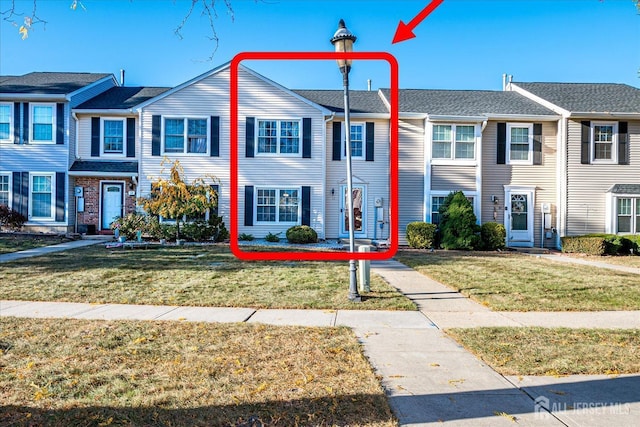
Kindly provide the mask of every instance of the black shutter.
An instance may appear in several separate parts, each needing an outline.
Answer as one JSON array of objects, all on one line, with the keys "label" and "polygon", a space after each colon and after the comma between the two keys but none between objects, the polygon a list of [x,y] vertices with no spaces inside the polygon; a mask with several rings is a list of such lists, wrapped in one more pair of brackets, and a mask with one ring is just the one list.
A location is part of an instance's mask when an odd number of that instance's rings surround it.
[{"label": "black shutter", "polygon": [[210,119],[211,120],[210,127],[210,157],[220,157],[220,116],[211,116]]},{"label": "black shutter", "polygon": [[374,143],[375,137],[374,132],[375,126],[373,122],[366,122],[366,161],[374,161]]},{"label": "black shutter", "polygon": [[311,226],[311,186],[302,186],[302,225]]},{"label": "black shutter", "polygon": [[22,207],[22,188],[21,190],[22,183],[21,176],[21,172],[13,172],[12,177],[12,195],[13,199],[12,204],[12,209],[24,215]]},{"label": "black shutter", "polygon": [[64,103],[57,103],[56,106],[56,145],[60,145],[64,144],[64,118],[65,120],[64,111]]},{"label": "black shutter", "polygon": [[100,132],[100,117],[91,117],[91,157],[100,157],[100,141],[101,137]]},{"label": "black shutter", "polygon": [[533,165],[542,165],[542,124],[537,123],[533,125]]},{"label": "black shutter", "polygon": [[212,184],[211,186],[210,184],[211,190],[214,194],[215,192],[216,200],[216,207],[211,210],[210,213],[210,218],[213,214],[213,216],[218,216],[219,208],[219,200],[220,202],[219,193],[219,185],[217,184]]},{"label": "black shutter", "polygon": [[126,137],[126,157],[135,157],[135,118],[127,118],[126,121],[127,132]]},{"label": "black shutter", "polygon": [[13,139],[14,144],[19,144],[21,143],[20,138],[20,116],[21,118],[20,109],[20,103],[16,102],[14,104],[14,110],[13,129],[14,141]]},{"label": "black shutter", "polygon": [[245,194],[244,217],[244,226],[253,226],[253,212],[254,190],[254,186],[245,186]]},{"label": "black shutter", "polygon": [[152,115],[152,139],[151,156],[160,156],[161,148],[161,115]]},{"label": "black shutter", "polygon": [[591,126],[590,121],[581,121],[581,164],[589,164],[591,159],[590,149],[591,131]]},{"label": "black shutter", "polygon": [[303,138],[302,139],[302,158],[311,158],[312,134],[312,128],[311,124],[312,124],[311,118],[303,118],[302,129]]},{"label": "black shutter", "polygon": [[629,154],[628,131],[628,122],[619,122],[618,127],[618,164],[623,165],[629,165]]},{"label": "black shutter", "polygon": [[333,138],[332,142],[333,147],[332,160],[337,161],[341,160],[342,136],[342,122],[333,122]]},{"label": "black shutter", "polygon": [[245,134],[245,157],[254,157],[255,149],[255,117],[246,117]]},{"label": "black shutter", "polygon": [[497,164],[506,164],[506,123],[497,123]]},{"label": "black shutter", "polygon": [[29,141],[29,134],[30,136],[29,129],[30,124],[29,121],[29,103],[23,103],[23,124],[22,122],[23,130],[23,134],[22,136],[23,144],[27,144]]},{"label": "black shutter", "polygon": [[65,219],[65,201],[66,197],[65,193],[66,185],[66,174],[63,172],[56,172],[56,200],[55,221],[59,222],[63,222]]}]

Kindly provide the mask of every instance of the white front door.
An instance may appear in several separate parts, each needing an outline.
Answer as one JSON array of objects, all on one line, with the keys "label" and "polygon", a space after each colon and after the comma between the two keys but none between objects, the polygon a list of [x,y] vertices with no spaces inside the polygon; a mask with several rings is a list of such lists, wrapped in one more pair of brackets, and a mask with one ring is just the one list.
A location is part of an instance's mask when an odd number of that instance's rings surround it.
[{"label": "white front door", "polygon": [[511,189],[506,191],[505,197],[506,203],[505,222],[505,226],[507,233],[507,246],[533,247],[533,216],[534,212],[533,208],[534,204],[533,196],[534,192],[530,190],[521,190]]},{"label": "white front door", "polygon": [[102,203],[101,210],[102,214],[101,229],[108,230],[112,221],[116,218],[122,216],[123,204],[123,183],[102,183]]},{"label": "white front door", "polygon": [[[361,237],[366,236],[366,200],[365,187],[362,185],[353,185],[352,191],[353,191],[354,228],[354,236]],[[344,236],[348,235],[349,231],[349,219],[348,198],[347,186],[342,186],[341,219],[341,235]]]}]

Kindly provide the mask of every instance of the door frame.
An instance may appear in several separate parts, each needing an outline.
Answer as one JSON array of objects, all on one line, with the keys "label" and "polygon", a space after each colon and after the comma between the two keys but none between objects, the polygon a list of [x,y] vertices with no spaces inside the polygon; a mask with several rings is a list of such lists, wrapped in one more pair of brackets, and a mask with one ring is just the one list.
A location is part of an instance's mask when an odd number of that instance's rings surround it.
[{"label": "door frame", "polygon": [[120,186],[121,190],[121,209],[120,216],[124,216],[125,206],[125,181],[107,180],[109,181],[100,181],[99,202],[99,219],[98,230],[108,230],[108,228],[103,228],[103,217],[105,210],[103,205],[104,201],[104,190],[105,186],[116,185]]},{"label": "door frame", "polygon": [[[534,247],[534,237],[535,195],[536,187],[524,186],[518,186],[504,185],[505,195],[504,194],[505,205],[504,225],[506,232],[506,241],[505,243],[507,247]],[[511,196],[516,194],[526,195],[528,203],[527,206],[527,233],[525,239],[513,239],[511,232]]]},{"label": "door frame", "polygon": [[[354,237],[359,238],[366,238],[367,234],[367,185],[363,183],[353,183],[353,189],[362,188],[362,232],[354,231]],[[340,222],[339,227],[339,237],[348,237],[348,230],[345,230],[345,213],[348,209],[345,205],[345,195],[347,188],[347,184],[340,185],[340,213],[339,218]]]}]

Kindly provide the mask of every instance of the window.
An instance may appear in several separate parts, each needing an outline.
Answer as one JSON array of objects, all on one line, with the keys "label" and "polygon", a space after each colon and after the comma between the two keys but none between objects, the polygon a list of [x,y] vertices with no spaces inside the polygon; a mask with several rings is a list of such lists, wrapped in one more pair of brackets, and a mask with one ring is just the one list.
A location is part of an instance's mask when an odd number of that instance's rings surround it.
[{"label": "window", "polygon": [[123,154],[124,146],[124,120],[103,120],[103,152],[106,154]]},{"label": "window", "polygon": [[9,183],[10,175],[0,175],[0,205],[3,205],[9,207],[9,202],[10,200],[9,195],[10,181]]},{"label": "window", "polygon": [[188,118],[168,118],[163,122],[165,123],[164,132],[164,149],[165,153],[176,153],[205,154],[207,151],[208,125],[208,119]]},{"label": "window", "polygon": [[532,164],[533,130],[533,125],[511,124],[507,124],[508,163],[516,163]]},{"label": "window", "polygon": [[300,151],[300,121],[270,120],[258,120],[257,149],[257,153],[262,154],[298,154]]},{"label": "window", "polygon": [[11,104],[0,104],[0,140],[7,141],[11,139],[11,126],[12,112],[12,108]]},{"label": "window", "polygon": [[54,142],[54,134],[55,112],[54,105],[32,104],[32,136],[31,138],[33,142]]},{"label": "window", "polygon": [[617,130],[615,123],[593,123],[592,127],[593,157],[593,162],[601,161],[610,162],[616,160],[614,147]]},{"label": "window", "polygon": [[625,197],[623,198],[618,198],[616,211],[617,221],[617,233],[629,233],[636,234],[640,233],[640,197],[633,198],[631,197]]},{"label": "window", "polygon": [[432,132],[432,159],[462,159],[471,160],[475,158],[475,126],[471,125],[434,125]]},{"label": "window", "polygon": [[40,218],[53,219],[53,208],[52,203],[54,199],[53,190],[54,186],[53,184],[54,176],[51,174],[34,175],[31,175],[31,198],[30,203],[31,217],[36,218]]},{"label": "window", "polygon": [[299,219],[299,189],[257,189],[256,196],[256,218],[257,222],[272,222],[297,223]]},{"label": "window", "polygon": [[[364,149],[363,151],[364,143],[364,124],[350,124],[351,131],[350,136],[351,148],[351,152],[352,158],[362,158],[364,155]],[[346,144],[343,143],[343,154],[346,159]],[[346,143],[346,138],[344,140]]]}]

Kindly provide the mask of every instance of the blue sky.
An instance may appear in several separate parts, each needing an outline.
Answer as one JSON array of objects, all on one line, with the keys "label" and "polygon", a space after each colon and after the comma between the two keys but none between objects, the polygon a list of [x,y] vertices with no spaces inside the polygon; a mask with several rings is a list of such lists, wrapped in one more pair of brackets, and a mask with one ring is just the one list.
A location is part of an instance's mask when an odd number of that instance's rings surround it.
[{"label": "blue sky", "polygon": [[[28,39],[21,40],[17,29],[3,19],[0,23],[0,75],[18,75],[33,71],[71,71],[119,73],[120,68],[126,69],[126,85],[175,86],[230,60],[241,51],[332,51],[330,40],[340,18],[344,18],[348,27],[358,38],[355,48],[360,51],[385,51],[395,56],[399,63],[401,88],[482,89],[500,90],[502,73],[512,74],[516,81],[610,82],[640,86],[640,18],[632,0],[447,0],[416,28],[416,38],[392,46],[391,41],[400,19],[408,23],[431,0],[323,0],[232,0],[235,13],[233,21],[221,5],[215,25],[221,42],[212,60],[208,61],[214,45],[207,39],[209,28],[206,19],[194,13],[183,32],[183,39],[176,37],[173,32],[189,8],[190,0],[81,0],[86,9],[70,10],[71,0],[38,0],[38,15],[49,23],[34,27]],[[254,61],[246,65],[289,88],[340,88],[342,81],[334,61]],[[389,86],[389,67],[383,62],[354,63],[351,76],[352,88],[365,89],[367,79],[372,79],[374,88]],[[18,10],[30,13],[33,0],[16,0]],[[0,12],[9,8],[10,0],[0,0]]]}]

